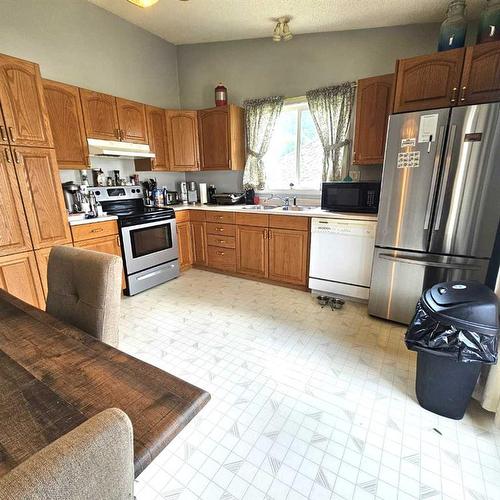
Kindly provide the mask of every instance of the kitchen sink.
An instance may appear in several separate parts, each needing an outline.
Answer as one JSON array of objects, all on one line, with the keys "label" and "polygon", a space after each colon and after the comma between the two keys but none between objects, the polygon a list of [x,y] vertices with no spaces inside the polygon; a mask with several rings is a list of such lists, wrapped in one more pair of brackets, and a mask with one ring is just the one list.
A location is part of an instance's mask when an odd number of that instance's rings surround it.
[{"label": "kitchen sink", "polygon": [[272,205],[250,205],[246,206],[243,206],[242,209],[245,210],[271,210],[280,209],[283,207]]}]

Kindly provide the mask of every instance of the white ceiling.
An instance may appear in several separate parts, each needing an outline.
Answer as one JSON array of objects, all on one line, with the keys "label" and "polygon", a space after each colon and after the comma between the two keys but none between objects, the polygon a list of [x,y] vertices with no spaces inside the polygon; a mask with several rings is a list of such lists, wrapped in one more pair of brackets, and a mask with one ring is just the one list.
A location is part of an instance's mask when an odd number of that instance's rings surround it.
[{"label": "white ceiling", "polygon": [[[88,0],[93,3],[130,22],[175,44],[186,44],[256,38],[271,36],[274,25],[272,19],[284,15],[292,17],[290,24],[293,34],[347,30],[441,21],[444,17],[449,0],[191,0],[187,1],[173,0],[161,0],[153,6],[143,10],[124,0]],[[467,0],[468,8],[468,17],[476,17],[485,0]]]}]

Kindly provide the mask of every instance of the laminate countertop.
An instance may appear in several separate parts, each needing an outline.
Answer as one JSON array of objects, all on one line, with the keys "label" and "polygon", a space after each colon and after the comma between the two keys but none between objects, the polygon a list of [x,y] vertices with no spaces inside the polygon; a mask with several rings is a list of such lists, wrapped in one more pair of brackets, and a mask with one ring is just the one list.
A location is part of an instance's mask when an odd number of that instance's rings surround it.
[{"label": "laminate countertop", "polygon": [[115,215],[110,215],[92,218],[87,219],[83,218],[80,216],[77,217],[69,215],[68,218],[69,224],[72,226],[95,223],[103,222],[112,220],[116,220],[119,218]]},{"label": "laminate countertop", "polygon": [[282,210],[281,207],[272,209],[253,209],[251,205],[206,205],[196,204],[194,205],[176,205],[172,207],[176,212],[186,210],[224,211],[243,213],[253,213],[273,215],[280,215],[315,218],[324,218],[350,220],[358,220],[377,221],[377,214],[366,214],[342,212],[331,212],[323,210],[319,207],[306,208],[303,210]]}]

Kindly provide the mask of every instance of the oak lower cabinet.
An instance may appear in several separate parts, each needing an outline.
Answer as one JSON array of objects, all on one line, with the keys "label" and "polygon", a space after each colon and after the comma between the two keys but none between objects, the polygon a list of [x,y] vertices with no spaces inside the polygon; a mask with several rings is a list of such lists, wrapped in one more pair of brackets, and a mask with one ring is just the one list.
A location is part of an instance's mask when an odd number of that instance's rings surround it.
[{"label": "oak lower cabinet", "polygon": [[52,148],[54,144],[43,92],[42,81],[38,64],[8,56],[0,54],[0,104],[5,122],[0,119],[0,142],[13,145]]},{"label": "oak lower cabinet", "polygon": [[71,242],[71,234],[68,222],[56,157],[53,149],[19,147],[12,148],[19,187],[19,194],[23,203],[34,249],[39,249]]},{"label": "oak lower cabinet", "polygon": [[268,229],[261,227],[246,226],[236,225],[236,270],[238,273],[256,277],[264,278],[268,277]]},{"label": "oak lower cabinet", "polygon": [[393,99],[394,73],[357,80],[356,116],[353,157],[353,164],[362,165],[383,164],[385,148],[385,141],[389,115],[392,111]]},{"label": "oak lower cabinet", "polygon": [[244,115],[243,109],[234,105],[227,105],[198,111],[198,124],[199,134],[201,170],[240,170],[244,168],[245,158]]},{"label": "oak lower cabinet", "polygon": [[55,150],[59,169],[89,169],[88,148],[79,91],[78,87],[43,79],[43,85],[50,123],[54,139]]},{"label": "oak lower cabinet", "polygon": [[177,238],[179,258],[179,266],[181,271],[182,271],[190,267],[193,263],[192,241],[191,232],[191,226],[190,222],[178,222],[176,225],[177,234]]},{"label": "oak lower cabinet", "polygon": [[306,285],[307,279],[307,265],[309,241],[308,231],[302,231],[286,229],[269,229],[269,269],[268,276],[270,280],[299,285]]},{"label": "oak lower cabinet", "polygon": [[33,249],[22,201],[20,197],[20,192],[18,184],[12,155],[9,146],[0,147],[0,256],[27,251]]},{"label": "oak lower cabinet", "polygon": [[199,170],[198,126],[197,121],[197,111],[167,110],[165,113],[166,122],[167,138],[170,166],[169,170],[182,172],[186,171]]},{"label": "oak lower cabinet", "polygon": [[207,243],[206,226],[206,222],[200,221],[190,220],[191,230],[192,254],[193,264],[203,265],[207,265]]},{"label": "oak lower cabinet", "polygon": [[449,107],[457,104],[465,53],[465,48],[460,48],[406,59],[398,60],[396,66],[396,81],[394,107],[394,113]]},{"label": "oak lower cabinet", "polygon": [[44,296],[34,252],[24,252],[16,254],[0,257],[0,287],[16,297],[36,307],[43,309],[45,304]]}]

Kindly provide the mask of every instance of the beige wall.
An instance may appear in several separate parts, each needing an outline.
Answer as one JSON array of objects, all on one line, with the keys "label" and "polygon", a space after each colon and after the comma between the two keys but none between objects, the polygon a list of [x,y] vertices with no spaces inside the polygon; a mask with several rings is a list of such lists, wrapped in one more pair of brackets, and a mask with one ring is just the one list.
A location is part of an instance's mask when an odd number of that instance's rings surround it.
[{"label": "beige wall", "polygon": [[223,81],[229,89],[229,101],[238,104],[247,98],[275,95],[290,97],[303,95],[308,90],[349,80],[393,72],[396,59],[436,51],[439,24],[427,24],[295,36],[290,42],[273,43],[271,38],[204,44],[178,46],[178,58],[181,106],[191,108],[214,106],[213,89],[219,81]]},{"label": "beige wall", "polygon": [[26,59],[39,63],[44,77],[163,107],[179,107],[179,98],[176,47],[169,43],[131,24],[84,0],[0,0],[0,52]]}]

